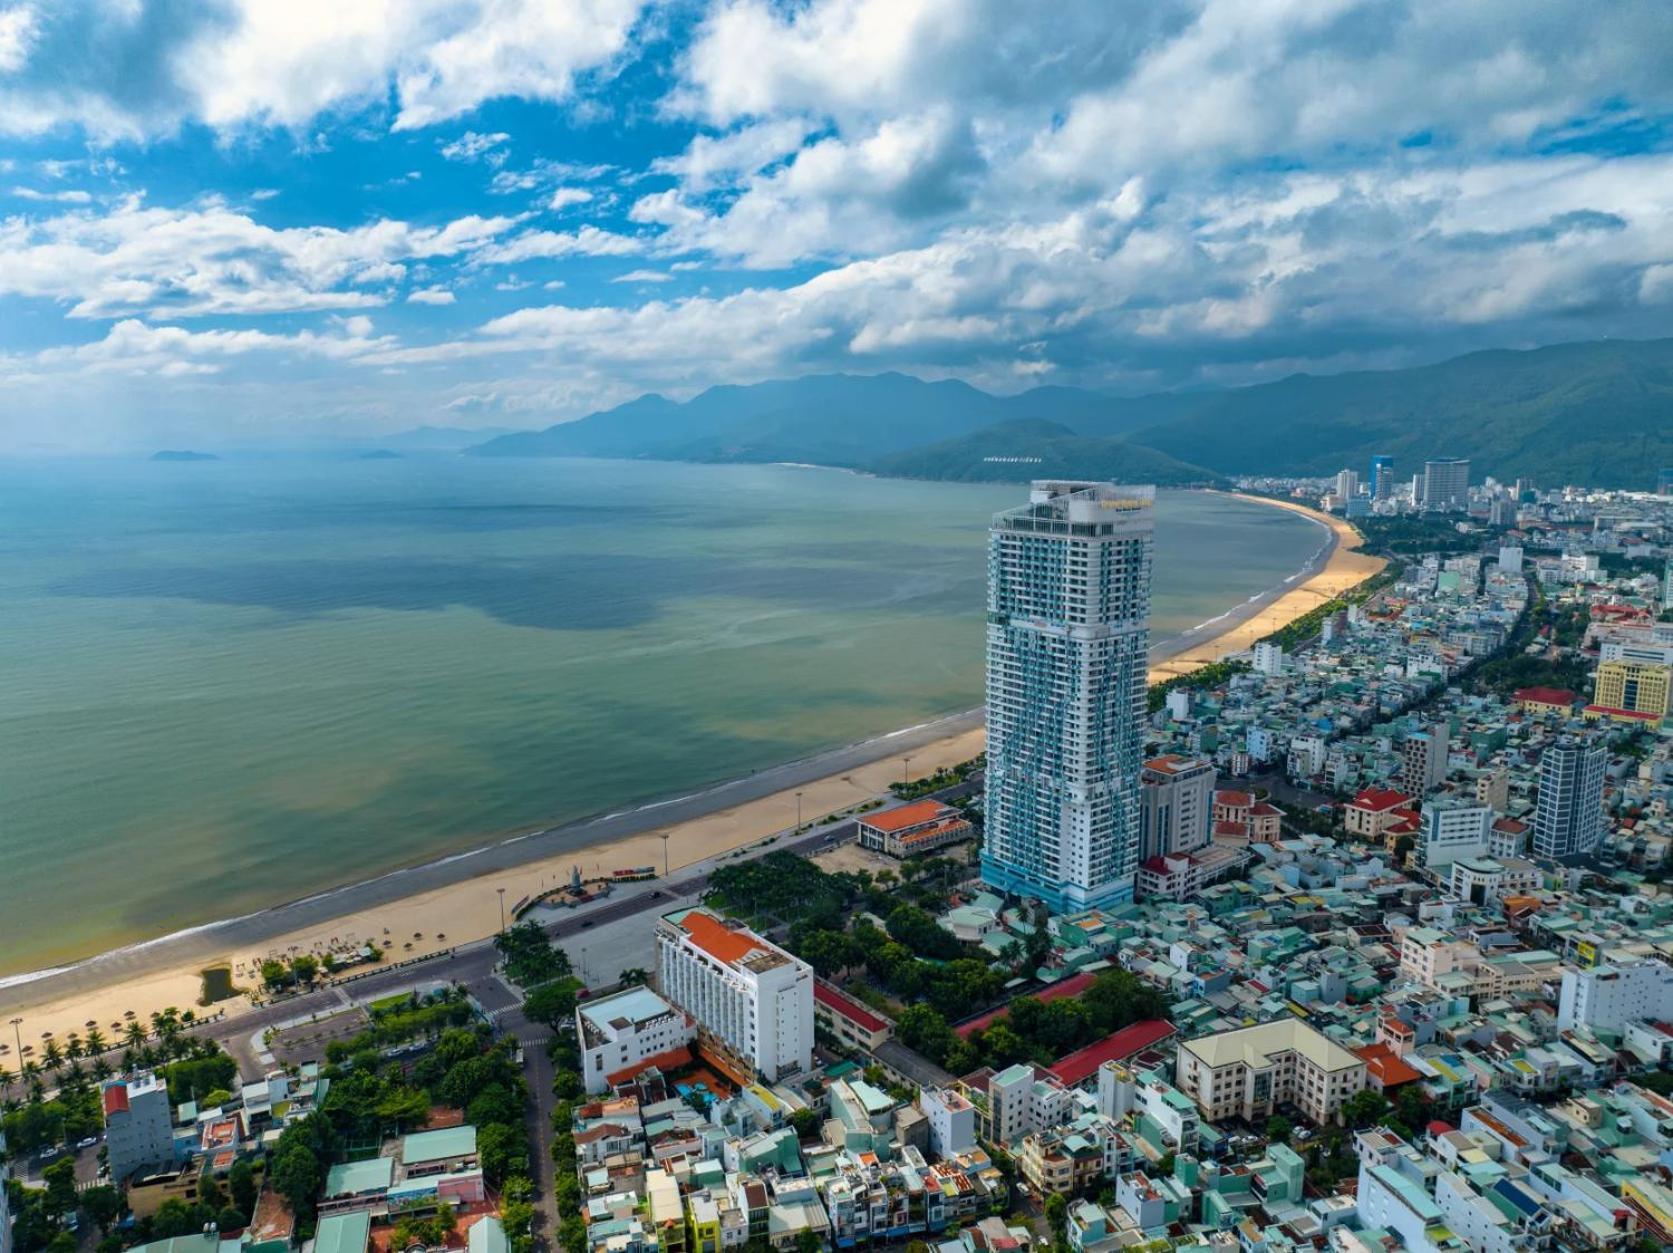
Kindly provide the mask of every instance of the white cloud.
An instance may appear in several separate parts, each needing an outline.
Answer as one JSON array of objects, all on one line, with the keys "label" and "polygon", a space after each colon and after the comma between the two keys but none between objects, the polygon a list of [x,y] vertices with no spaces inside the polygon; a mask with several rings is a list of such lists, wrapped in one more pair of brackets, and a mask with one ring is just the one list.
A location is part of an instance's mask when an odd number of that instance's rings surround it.
[{"label": "white cloud", "polygon": [[463,135],[440,146],[439,150],[443,158],[454,161],[475,161],[484,157],[504,161],[506,154],[501,149],[510,141],[510,135],[504,132],[482,133],[467,130]]},{"label": "white cloud", "polygon": [[456,297],[453,291],[444,287],[434,286],[426,288],[412,290],[407,296],[407,302],[436,306],[443,306],[455,303]]},{"label": "white cloud", "polygon": [[0,221],[0,293],[70,301],[69,317],[98,318],[148,311],[174,317],[235,313],[248,314],[368,307],[386,302],[383,285],[401,280],[411,260],[473,255],[514,227],[516,218],[466,216],[435,228],[384,219],[346,230],[327,227],[270,228],[221,203],[190,209],[147,208],[132,198],[109,213],[73,212],[38,220],[15,218]]},{"label": "white cloud", "polygon": [[27,59],[29,50],[36,28],[36,17],[32,5],[16,4],[0,9],[0,73],[11,73],[21,68]]},{"label": "white cloud", "polygon": [[92,198],[91,194],[83,190],[70,189],[51,192],[45,192],[25,186],[14,186],[6,193],[14,198],[37,202],[55,202],[75,204],[86,204],[91,202]]},{"label": "white cloud", "polygon": [[722,135],[696,135],[682,154],[657,159],[651,163],[651,171],[676,176],[688,193],[702,193],[716,186],[731,185],[798,151],[817,127],[804,118],[792,117],[759,122]]},{"label": "white cloud", "polygon": [[476,260],[485,264],[517,264],[528,260],[584,256],[612,256],[631,255],[643,251],[643,242],[636,238],[604,230],[589,224],[571,232],[557,232],[542,230],[527,231],[502,242],[482,248],[476,254]]},{"label": "white cloud", "polygon": [[583,188],[569,187],[561,187],[554,191],[549,200],[547,206],[551,211],[561,211],[569,207],[590,202],[594,199],[593,193]]},{"label": "white cloud", "polygon": [[670,281],[671,275],[665,272],[647,269],[637,269],[611,279],[612,283],[646,283],[657,284]]},{"label": "white cloud", "polygon": [[0,9],[0,72],[17,72],[16,81],[0,83],[0,132],[31,134],[77,124],[105,139],[140,138],[171,132],[194,120],[227,132],[248,126],[306,127],[322,113],[382,106],[393,97],[395,129],[419,128],[462,116],[488,100],[504,97],[559,102],[572,98],[578,76],[607,66],[623,53],[646,0],[286,0],[230,0],[223,6],[188,7],[93,0],[57,0],[45,16],[22,4]]},{"label": "white cloud", "polygon": [[124,319],[113,324],[102,339],[84,344],[42,350],[29,359],[35,369],[46,372],[69,370],[103,373],[159,374],[168,377],[219,372],[232,359],[258,353],[347,361],[374,351],[393,351],[397,342],[391,337],[370,338],[370,320],[349,318],[344,325],[345,334],[330,337],[306,330],[289,336],[250,330],[191,331],[177,326],[154,325],[138,319]]}]

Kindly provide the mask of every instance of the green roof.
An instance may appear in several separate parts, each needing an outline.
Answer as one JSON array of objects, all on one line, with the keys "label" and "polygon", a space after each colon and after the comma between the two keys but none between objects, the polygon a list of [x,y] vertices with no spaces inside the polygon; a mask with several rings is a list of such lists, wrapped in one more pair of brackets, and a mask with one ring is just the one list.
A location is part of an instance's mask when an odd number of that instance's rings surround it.
[{"label": "green roof", "polygon": [[477,1143],[476,1128],[467,1125],[412,1134],[403,1138],[402,1161],[408,1165],[445,1160],[474,1155]]},{"label": "green roof", "polygon": [[316,1231],[314,1253],[365,1253],[368,1245],[371,1220],[370,1210],[359,1210],[345,1213],[328,1215],[320,1219]]},{"label": "green roof", "polygon": [[364,1161],[335,1165],[329,1170],[325,1188],[325,1197],[351,1196],[388,1189],[393,1181],[394,1161],[390,1158],[380,1157]]}]

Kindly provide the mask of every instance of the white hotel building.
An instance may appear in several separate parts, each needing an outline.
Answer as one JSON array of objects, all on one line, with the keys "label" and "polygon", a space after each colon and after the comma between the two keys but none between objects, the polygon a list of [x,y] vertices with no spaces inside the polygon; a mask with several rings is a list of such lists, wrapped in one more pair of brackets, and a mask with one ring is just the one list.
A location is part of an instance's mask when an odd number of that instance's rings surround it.
[{"label": "white hotel building", "polygon": [[596,1095],[610,1090],[614,1077],[623,1079],[690,1044],[696,1035],[693,1019],[646,987],[633,987],[611,996],[581,1003],[576,1010],[577,1037],[580,1044],[583,1082],[586,1092]]},{"label": "white hotel building", "polygon": [[1140,829],[1139,781],[1145,712],[1154,488],[1074,481],[1036,481],[1028,505],[995,515],[990,532],[987,631],[987,812],[981,877],[996,888],[1043,901],[1055,912],[1071,912],[1133,899]]},{"label": "white hotel building", "polygon": [[814,1038],[814,975],[810,966],[741,925],[698,907],[662,916],[656,929],[658,978],[662,995],[697,1020],[699,1044],[751,1076],[774,1082],[810,1068]]}]

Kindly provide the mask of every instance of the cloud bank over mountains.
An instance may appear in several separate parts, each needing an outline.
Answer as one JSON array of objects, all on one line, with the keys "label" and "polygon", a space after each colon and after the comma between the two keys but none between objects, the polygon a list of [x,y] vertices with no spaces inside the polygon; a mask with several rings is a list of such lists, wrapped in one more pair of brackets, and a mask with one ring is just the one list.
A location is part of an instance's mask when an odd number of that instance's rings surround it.
[{"label": "cloud bank over mountains", "polygon": [[1046,17],[998,0],[389,0],[385,3],[0,0],[0,450],[76,448],[311,430],[374,431],[467,413],[485,424],[540,425],[653,389],[683,395],[710,384],[813,372],[901,370],[1011,392],[1046,381],[1134,391],[1430,360],[1478,347],[1666,333],[1673,307],[1673,11],[1657,0],[1613,4],[1322,0],[1202,0],[1134,6],[1065,0]]}]

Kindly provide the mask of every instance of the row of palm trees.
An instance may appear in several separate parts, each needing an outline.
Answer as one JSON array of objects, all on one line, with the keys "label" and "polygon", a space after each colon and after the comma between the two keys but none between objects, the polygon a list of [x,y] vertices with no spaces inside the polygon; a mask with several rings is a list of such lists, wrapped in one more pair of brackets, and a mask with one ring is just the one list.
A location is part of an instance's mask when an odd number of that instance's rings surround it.
[{"label": "row of palm trees", "polygon": [[17,1079],[22,1079],[33,1100],[39,1100],[46,1080],[50,1075],[63,1087],[67,1073],[82,1076],[81,1059],[90,1059],[92,1077],[100,1082],[118,1072],[107,1055],[121,1046],[121,1072],[150,1068],[194,1053],[200,1043],[186,1033],[199,1022],[195,1010],[170,1007],[152,1014],[148,1024],[133,1016],[116,1033],[116,1041],[109,1040],[96,1024],[88,1026],[84,1035],[71,1030],[61,1043],[49,1034],[42,1045],[39,1057],[23,1058],[20,1072],[15,1076],[0,1064],[0,1089],[6,1089]]}]

